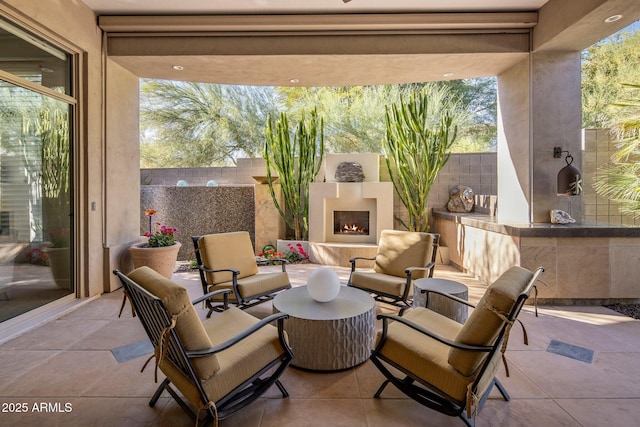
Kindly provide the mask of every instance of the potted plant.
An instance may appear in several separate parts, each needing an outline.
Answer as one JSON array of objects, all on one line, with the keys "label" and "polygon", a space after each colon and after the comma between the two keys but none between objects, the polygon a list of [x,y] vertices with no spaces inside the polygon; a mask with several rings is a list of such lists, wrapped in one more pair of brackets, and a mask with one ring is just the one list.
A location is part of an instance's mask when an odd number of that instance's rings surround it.
[{"label": "potted plant", "polygon": [[382,144],[385,155],[385,162],[395,189],[408,214],[408,221],[397,218],[404,227],[411,231],[429,232],[429,216],[427,200],[431,188],[439,172],[449,159],[450,150],[456,139],[457,133],[457,124],[463,120],[466,114],[459,102],[453,99],[445,88],[428,83],[418,92],[413,92],[406,103],[401,97],[399,104],[394,103],[386,107],[385,120],[386,130]]},{"label": "potted plant", "polygon": [[[272,198],[279,213],[287,225],[292,229],[295,240],[308,240],[308,223],[309,191],[310,183],[314,181],[320,168],[324,151],[324,142],[323,119],[318,117],[315,107],[306,120],[304,112],[294,131],[290,129],[289,120],[286,113],[282,112],[277,121],[273,122],[271,116],[267,117],[265,147],[263,155],[266,161],[267,181]],[[272,177],[274,173],[278,175],[283,201],[283,206],[278,202]]]},{"label": "potted plant", "polygon": [[155,231],[153,229],[153,217],[157,212],[152,209],[147,209],[144,214],[149,218],[149,231],[143,235],[148,238],[146,242],[138,243],[130,246],[129,249],[135,269],[144,265],[153,269],[164,276],[170,279],[175,269],[178,253],[182,244],[175,241],[175,234],[177,228],[167,226],[158,222],[154,223],[157,227]]}]

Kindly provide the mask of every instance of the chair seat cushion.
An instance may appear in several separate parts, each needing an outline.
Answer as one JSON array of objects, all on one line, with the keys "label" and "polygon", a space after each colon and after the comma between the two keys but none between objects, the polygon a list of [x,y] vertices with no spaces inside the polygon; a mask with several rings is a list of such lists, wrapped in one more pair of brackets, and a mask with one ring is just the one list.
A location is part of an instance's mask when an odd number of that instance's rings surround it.
[{"label": "chair seat cushion", "polygon": [[[216,401],[224,396],[272,362],[280,358],[285,352],[278,337],[277,328],[271,325],[267,325],[239,343],[217,354],[220,366],[220,370],[211,378],[203,384],[205,389],[212,400]],[[203,323],[214,345],[220,344],[257,323],[259,319],[237,308],[232,308],[209,318]]]},{"label": "chair seat cushion", "polygon": [[[391,322],[388,329],[387,339],[379,353],[386,360],[397,366],[402,366],[403,371],[412,373],[424,384],[429,384],[446,395],[460,402],[464,402],[467,391],[467,386],[475,379],[461,374],[448,363],[449,351],[450,347],[426,336],[398,322]],[[459,323],[428,309],[420,307],[408,311],[403,317],[408,320],[440,336],[453,341],[462,327]],[[382,333],[378,333],[379,340]]]},{"label": "chair seat cushion", "polygon": [[[280,358],[285,352],[280,343],[276,327],[268,325],[229,348],[216,354],[221,368],[213,377],[201,383],[211,401],[217,402],[272,362]],[[211,318],[204,321],[204,326],[214,346],[222,343],[252,326],[260,320],[243,311],[234,307],[222,312],[214,314]],[[199,394],[193,383],[167,359],[163,359],[160,369],[192,404],[198,408],[201,404]]]},{"label": "chair seat cushion", "polygon": [[[261,273],[238,280],[238,287],[241,298],[245,299],[249,299],[255,296],[272,293],[279,290],[290,287],[289,275],[285,272],[274,272],[272,273]],[[214,285],[209,287],[208,292],[223,289],[229,289],[233,292],[229,296],[229,300],[236,303],[237,299],[233,289],[232,282],[230,281]],[[222,295],[214,297],[214,300],[219,301],[223,299]]]},{"label": "chair seat cushion", "polygon": [[[389,294],[400,298],[403,294],[406,282],[406,276],[402,277],[367,271],[354,271],[351,276],[351,285],[356,287],[373,291],[376,293]],[[412,282],[411,287],[407,295],[412,296]]]}]

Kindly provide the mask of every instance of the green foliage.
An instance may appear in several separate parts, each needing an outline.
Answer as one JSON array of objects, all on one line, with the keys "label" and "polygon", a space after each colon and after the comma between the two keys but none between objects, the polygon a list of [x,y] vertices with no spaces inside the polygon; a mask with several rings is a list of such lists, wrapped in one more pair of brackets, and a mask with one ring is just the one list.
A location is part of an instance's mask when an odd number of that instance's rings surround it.
[{"label": "green foliage", "polygon": [[[140,101],[141,109],[141,167],[198,167],[233,165],[238,157],[259,157],[264,141],[264,124],[268,115],[275,117],[280,110],[285,111],[291,120],[297,122],[305,112],[315,108],[324,119],[325,125],[324,133],[327,152],[382,152],[381,142],[385,135],[384,118],[386,106],[423,87],[424,83],[389,85],[334,87],[277,87],[231,86],[173,81],[142,80]],[[467,123],[459,123],[457,143],[451,149],[455,152],[486,151],[495,149],[496,135],[496,78],[490,78],[455,80],[428,84],[447,87],[473,113]]]},{"label": "green foliage", "polygon": [[[294,131],[290,127],[287,114],[282,112],[274,123],[270,115],[267,117],[263,156],[266,160],[267,174],[271,196],[281,216],[293,231],[295,240],[306,240],[308,236],[308,224],[309,190],[310,184],[315,178],[319,170],[324,152],[324,142],[323,119],[319,117],[317,112],[314,108],[310,113],[308,121],[303,113]],[[279,204],[271,178],[273,171],[279,178],[283,197],[284,207]]]},{"label": "green foliage", "polygon": [[171,227],[158,223],[156,223],[159,227],[155,232],[151,233],[144,233],[148,238],[148,243],[147,243],[149,247],[160,247],[171,246],[175,244],[175,232],[178,232],[177,228]]},{"label": "green foliage", "polygon": [[413,92],[406,103],[403,98],[399,103],[393,103],[387,109],[385,117],[386,132],[383,145],[386,156],[386,164],[395,189],[403,204],[407,208],[409,219],[408,224],[399,219],[405,228],[411,231],[429,231],[427,200],[429,192],[439,172],[449,159],[451,149],[456,139],[458,124],[463,123],[468,119],[468,115],[459,102],[446,87],[428,83],[418,92]]},{"label": "green foliage", "polygon": [[154,80],[143,80],[141,91],[140,123],[141,127],[141,166],[146,167],[194,167],[217,166],[234,164],[237,157],[258,157],[262,149],[264,123],[268,114],[278,111],[272,87],[228,86],[189,82]]},{"label": "green foliage", "polygon": [[612,105],[620,110],[616,115],[618,123],[613,123],[612,129],[614,129],[618,137],[617,150],[612,157],[611,162],[598,170],[595,180],[594,187],[597,193],[620,203],[621,212],[636,218],[640,218],[640,85],[633,84],[625,85],[623,89],[630,91],[628,98]]},{"label": "green foliage", "polygon": [[[417,83],[413,84],[341,87],[301,88],[276,88],[277,93],[284,98],[282,102],[291,117],[299,117],[299,112],[317,106],[319,112],[325,119],[325,132],[327,151],[336,153],[349,152],[382,152],[381,142],[385,135],[384,118],[386,106],[399,101],[401,97],[408,97],[414,91],[420,89],[428,83]],[[471,113],[466,122],[459,123],[457,143],[452,147],[452,152],[474,152],[495,150],[496,142],[496,116],[497,104],[496,91],[497,85],[495,76],[486,78],[457,80],[427,84],[446,87]]]},{"label": "green foliage", "polygon": [[623,84],[637,81],[640,68],[640,31],[631,31],[627,30],[616,34],[586,49],[582,54],[582,94],[583,128],[603,128],[608,126],[611,121],[617,121],[616,116],[621,110],[609,107],[623,97]]}]

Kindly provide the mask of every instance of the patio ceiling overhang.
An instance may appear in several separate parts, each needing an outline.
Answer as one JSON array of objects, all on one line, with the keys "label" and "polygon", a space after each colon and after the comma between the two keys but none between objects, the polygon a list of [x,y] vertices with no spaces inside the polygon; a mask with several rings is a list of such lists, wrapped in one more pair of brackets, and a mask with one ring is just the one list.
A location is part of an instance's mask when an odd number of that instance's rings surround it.
[{"label": "patio ceiling overhang", "polygon": [[[537,13],[440,13],[434,14],[288,15],[246,16],[101,16],[98,23],[107,34],[107,51],[110,58],[140,77],[230,84],[324,86],[403,83],[497,75],[525,58],[530,51],[531,29],[537,22]],[[182,67],[180,71],[174,69],[175,64]]]},{"label": "patio ceiling overhang", "polygon": [[[418,0],[374,0],[342,2],[337,0],[319,0],[303,3],[286,0],[239,2],[232,0],[209,1],[205,0],[140,0],[136,1],[84,0],[96,13],[100,27],[105,31],[109,57],[140,77],[236,84],[279,85],[348,85],[426,81],[498,75],[519,62],[530,53],[550,51],[578,52],[634,22],[640,17],[640,3],[636,0],[486,0],[455,0],[426,2]],[[620,14],[617,22],[605,19]],[[174,64],[184,68],[179,72],[173,69]]]}]

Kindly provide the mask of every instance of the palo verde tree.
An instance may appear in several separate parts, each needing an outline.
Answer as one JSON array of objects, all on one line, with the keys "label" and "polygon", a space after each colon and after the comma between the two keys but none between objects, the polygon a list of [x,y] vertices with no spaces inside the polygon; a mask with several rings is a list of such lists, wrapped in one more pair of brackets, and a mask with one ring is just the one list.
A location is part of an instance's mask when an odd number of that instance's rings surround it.
[{"label": "palo verde tree", "polygon": [[408,221],[397,218],[408,231],[429,231],[427,198],[438,173],[449,159],[451,148],[455,141],[459,124],[466,121],[468,115],[457,100],[446,87],[427,83],[420,91],[413,92],[407,101],[401,98],[400,102],[388,105],[385,116],[386,132],[382,144],[384,149],[386,165],[395,189],[408,213]]},{"label": "palo verde tree", "polygon": [[[295,240],[308,240],[309,190],[310,184],[318,174],[324,153],[324,141],[323,120],[313,108],[310,113],[308,121],[304,112],[295,129],[290,128],[288,115],[282,111],[274,124],[270,114],[267,119],[265,136],[266,136],[263,156],[266,161],[267,179],[271,195],[275,205],[284,221],[293,231]],[[271,179],[274,172],[279,179],[283,198],[283,207],[279,202]]]}]

